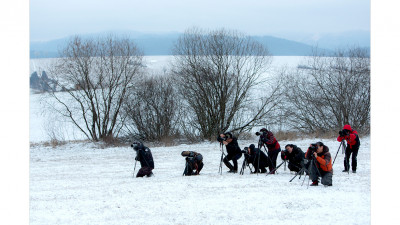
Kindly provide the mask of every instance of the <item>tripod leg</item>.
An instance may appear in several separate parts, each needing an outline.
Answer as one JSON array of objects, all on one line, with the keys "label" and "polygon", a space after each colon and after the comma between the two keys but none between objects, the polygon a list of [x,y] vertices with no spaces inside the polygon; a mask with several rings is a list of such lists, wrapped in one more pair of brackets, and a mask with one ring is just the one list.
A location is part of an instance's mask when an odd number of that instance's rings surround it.
[{"label": "tripod leg", "polygon": [[137,161],[135,159],[135,164],[133,173],[133,177],[135,177],[135,172]]},{"label": "tripod leg", "polygon": [[261,150],[259,150],[258,153],[258,158],[257,171],[257,176],[259,172],[260,159],[260,156]]},{"label": "tripod leg", "polygon": [[240,171],[240,175],[243,175],[244,174],[245,162],[245,158],[242,164],[242,167]]},{"label": "tripod leg", "polygon": [[292,182],[292,181],[295,177],[299,175],[301,170],[295,174],[295,176],[288,182]]}]

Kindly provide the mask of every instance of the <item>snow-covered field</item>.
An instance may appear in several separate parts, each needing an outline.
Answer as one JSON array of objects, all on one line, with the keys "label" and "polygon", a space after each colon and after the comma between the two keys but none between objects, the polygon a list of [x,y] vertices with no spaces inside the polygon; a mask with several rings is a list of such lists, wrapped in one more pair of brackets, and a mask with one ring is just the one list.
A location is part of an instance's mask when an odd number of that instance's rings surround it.
[{"label": "snow-covered field", "polygon": [[[31,92],[30,97],[30,158],[29,171],[29,224],[212,224],[371,224],[371,170],[370,137],[361,137],[361,146],[358,157],[358,170],[356,174],[342,173],[344,155],[339,151],[334,167],[333,187],[308,187],[308,176],[304,181],[297,178],[290,182],[288,181],[295,175],[282,167],[278,169],[278,174],[270,176],[250,174],[248,168],[243,175],[225,173],[228,169],[223,165],[224,172],[221,176],[218,172],[220,161],[220,150],[218,142],[206,142],[198,144],[167,147],[150,147],[155,161],[154,178],[133,178],[135,152],[129,147],[106,147],[87,142],[70,143],[52,148],[38,143],[50,140],[49,132],[61,139],[68,140],[81,139],[82,135],[60,118],[44,111],[42,95]],[[203,155],[205,164],[200,176],[182,177],[185,162],[180,153],[187,150],[196,151]],[[290,141],[280,140],[277,136],[282,148],[287,144],[293,143],[306,150],[310,143],[322,141],[329,147],[333,158],[338,150],[339,142],[333,139],[326,140],[308,139]],[[146,65],[149,69],[161,71],[167,66],[172,56],[147,56]],[[274,57],[273,68],[277,69],[284,64],[295,68],[303,57]],[[33,59],[31,63],[31,73],[36,70],[43,70],[50,61],[46,59]],[[254,140],[238,140],[241,148],[257,142],[256,135]],[[242,164],[243,156],[239,161],[239,168]],[[136,169],[136,174],[140,166],[138,162]]]},{"label": "snow-covered field", "polygon": [[[358,170],[356,174],[342,173],[344,155],[339,152],[334,166],[333,187],[307,187],[308,175],[302,186],[303,178],[288,182],[295,175],[282,167],[278,168],[278,174],[270,176],[250,174],[248,168],[243,175],[226,173],[227,168],[223,166],[224,173],[220,175],[218,171],[220,161],[220,150],[217,142],[167,147],[151,147],[155,162],[154,177],[148,178],[133,178],[132,173],[134,169],[134,151],[129,147],[102,148],[90,143],[73,143],[57,147],[34,146],[30,148],[30,224],[204,224],[370,224],[371,189],[370,162],[370,137],[362,137],[358,160]],[[182,177],[185,162],[180,153],[186,150],[198,151],[203,155],[205,164],[200,176]],[[305,150],[309,144],[319,140],[280,141],[281,147],[292,142]],[[328,146],[334,158],[340,144],[334,140],[321,140]],[[251,141],[238,140],[242,149],[252,143],[257,143],[255,139]],[[243,156],[238,162],[241,167]],[[138,162],[136,169],[136,174],[140,166]]]}]

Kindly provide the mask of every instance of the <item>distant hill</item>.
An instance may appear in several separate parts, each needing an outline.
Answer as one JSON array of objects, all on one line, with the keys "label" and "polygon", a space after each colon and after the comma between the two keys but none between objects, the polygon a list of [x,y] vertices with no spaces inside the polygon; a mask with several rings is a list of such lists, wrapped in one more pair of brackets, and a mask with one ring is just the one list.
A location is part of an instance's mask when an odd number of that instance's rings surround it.
[{"label": "distant hill", "polygon": [[[175,42],[181,34],[179,33],[157,34],[144,34],[135,32],[131,34],[121,33],[116,34],[129,35],[144,52],[145,55],[171,55],[172,48]],[[281,38],[270,36],[252,36],[252,38],[266,46],[272,55],[279,56],[305,56],[310,55],[313,45]],[[64,48],[70,37],[44,42],[30,42],[30,58],[49,58],[58,57],[58,49]],[[329,54],[335,48],[328,48],[333,45],[324,44],[323,46],[319,45],[318,46],[325,49]],[[329,37],[324,37],[324,43],[329,43],[336,38],[331,36],[332,40],[330,42]],[[97,35],[96,34],[92,34],[90,35],[82,35],[83,38]],[[363,38],[363,43],[367,42]]]}]

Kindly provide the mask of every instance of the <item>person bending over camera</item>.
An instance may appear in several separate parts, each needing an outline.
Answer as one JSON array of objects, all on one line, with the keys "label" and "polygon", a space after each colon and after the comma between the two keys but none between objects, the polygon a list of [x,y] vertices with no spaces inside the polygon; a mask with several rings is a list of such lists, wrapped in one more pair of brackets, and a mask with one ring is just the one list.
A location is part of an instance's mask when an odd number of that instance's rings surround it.
[{"label": "person bending over camera", "polygon": [[311,166],[309,166],[310,170],[310,178],[313,182],[310,186],[318,186],[318,180],[321,176],[321,183],[325,186],[332,186],[332,175],[333,175],[331,154],[328,147],[321,142],[314,143],[316,144],[311,144],[306,153],[305,158],[310,160]]},{"label": "person bending over camera", "polygon": [[297,146],[292,144],[289,144],[285,146],[285,150],[281,152],[281,159],[284,160],[288,160],[288,167],[290,171],[292,171],[299,172],[304,165],[304,163],[303,162],[305,153],[298,147]]},{"label": "person bending over camera", "polygon": [[347,146],[345,152],[344,166],[344,170],[341,172],[348,172],[350,166],[349,163],[350,156],[352,153],[352,165],[351,163],[353,173],[356,173],[357,165],[357,159],[358,151],[360,146],[360,142],[358,134],[356,130],[352,129],[350,125],[344,125],[343,130],[339,131],[339,135],[337,139],[338,143],[345,139],[347,143]]},{"label": "person bending over camera", "polygon": [[[276,169],[276,163],[277,157],[280,151],[281,151],[280,146],[278,142],[271,131],[269,131],[265,128],[263,128],[259,131],[261,132],[255,132],[257,133],[255,134],[260,136],[259,140],[259,144],[260,146],[264,144],[267,146],[268,150],[268,156],[271,161],[271,163],[269,163],[269,167],[270,171],[272,171],[275,167]],[[275,173],[275,171],[269,173],[273,174]]]},{"label": "person bending over camera", "polygon": [[[233,173],[237,173],[238,167],[237,161],[242,155],[242,153],[237,141],[237,138],[233,136],[230,132],[226,132],[228,133],[220,134],[220,135],[217,139],[220,143],[225,145],[228,154],[224,157],[223,161],[226,166],[230,169],[228,172]],[[232,159],[233,165],[232,167],[232,164],[228,161],[231,161]]]},{"label": "person bending over camera", "polygon": [[142,177],[146,176],[149,177],[153,176],[152,170],[154,169],[154,163],[153,159],[152,154],[149,148],[145,146],[140,142],[135,142],[130,146],[135,150],[137,155],[135,159],[136,161],[140,161],[141,167],[136,176],[137,177]]},{"label": "person bending over camera", "polygon": [[246,146],[244,150],[245,156],[245,160],[247,160],[247,163],[253,165],[255,170],[253,173],[262,172],[260,173],[265,173],[267,172],[266,167],[270,166],[269,165],[269,160],[266,154],[258,148],[257,147],[256,149],[254,144],[252,144],[247,148]]},{"label": "person bending over camera", "polygon": [[184,151],[180,154],[184,157],[185,157],[186,163],[185,167],[184,172],[183,174],[186,176],[196,175],[200,175],[199,174],[204,165],[202,161],[203,159],[202,155],[199,153],[192,151]]}]

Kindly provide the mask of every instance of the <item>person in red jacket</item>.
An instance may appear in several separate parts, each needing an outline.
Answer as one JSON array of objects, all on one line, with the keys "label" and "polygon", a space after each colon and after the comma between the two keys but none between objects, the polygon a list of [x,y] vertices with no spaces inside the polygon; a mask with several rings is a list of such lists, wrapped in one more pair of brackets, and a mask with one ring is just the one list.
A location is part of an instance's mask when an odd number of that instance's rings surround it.
[{"label": "person in red jacket", "polygon": [[347,144],[346,151],[345,150],[344,168],[343,172],[348,172],[350,166],[349,163],[350,155],[352,155],[352,165],[351,163],[353,173],[356,173],[357,167],[357,159],[358,151],[360,146],[360,142],[358,134],[356,130],[352,129],[350,125],[346,124],[344,126],[342,131],[339,131],[339,135],[337,139],[338,142],[341,142],[342,140],[346,140]]},{"label": "person in red jacket", "polygon": [[255,134],[260,136],[259,141],[259,147],[261,150],[262,145],[266,145],[268,149],[268,157],[271,162],[269,165],[269,169],[271,174],[272,174],[276,173],[271,171],[276,168],[276,163],[277,157],[279,153],[281,150],[280,145],[274,136],[272,132],[267,130],[266,128],[262,128],[260,131]]},{"label": "person in red jacket", "polygon": [[[313,182],[310,186],[318,186],[318,177],[321,177],[321,183],[325,186],[332,186],[332,177],[333,173],[332,164],[332,160],[330,152],[328,147],[321,142],[314,143],[316,144],[311,144],[306,153],[305,158],[309,160],[308,166],[310,174],[310,178]],[[310,167],[310,163],[312,164]]]}]

